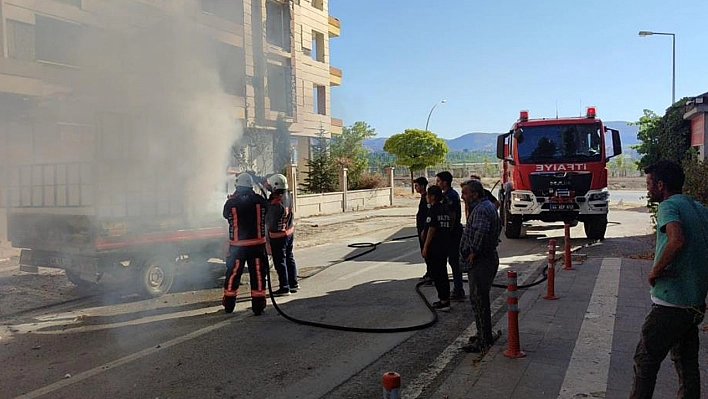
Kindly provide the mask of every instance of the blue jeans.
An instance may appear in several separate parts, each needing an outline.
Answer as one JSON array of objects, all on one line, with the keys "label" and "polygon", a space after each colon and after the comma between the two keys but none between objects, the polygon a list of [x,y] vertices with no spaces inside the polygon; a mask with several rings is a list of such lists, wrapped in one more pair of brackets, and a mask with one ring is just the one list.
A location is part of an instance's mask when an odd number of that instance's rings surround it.
[{"label": "blue jeans", "polygon": [[297,274],[297,268],[293,253],[293,248],[294,234],[280,238],[270,238],[271,249],[274,265],[278,276],[279,286],[281,289],[285,288],[296,287],[298,286]]}]

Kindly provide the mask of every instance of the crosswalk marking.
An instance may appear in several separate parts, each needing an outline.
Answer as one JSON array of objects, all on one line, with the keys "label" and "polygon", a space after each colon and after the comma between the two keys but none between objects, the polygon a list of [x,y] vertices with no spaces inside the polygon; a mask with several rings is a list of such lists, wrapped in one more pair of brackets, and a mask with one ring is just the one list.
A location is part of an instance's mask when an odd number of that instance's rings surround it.
[{"label": "crosswalk marking", "polygon": [[558,399],[572,399],[580,397],[596,397],[593,395],[604,395],[607,389],[607,382],[609,373],[615,318],[617,306],[617,297],[619,289],[621,258],[605,258],[602,262],[596,281],[593,293],[584,318],[564,380],[562,384]]}]

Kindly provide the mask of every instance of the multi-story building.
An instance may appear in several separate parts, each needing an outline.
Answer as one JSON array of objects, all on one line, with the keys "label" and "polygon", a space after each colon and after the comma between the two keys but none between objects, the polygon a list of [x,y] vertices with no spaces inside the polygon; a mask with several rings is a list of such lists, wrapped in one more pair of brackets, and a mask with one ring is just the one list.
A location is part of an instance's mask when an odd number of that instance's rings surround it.
[{"label": "multi-story building", "polygon": [[[232,158],[266,174],[293,160],[304,170],[313,137],[323,130],[327,135],[341,133],[342,122],[330,115],[330,87],[341,84],[342,72],[329,64],[329,39],[340,34],[340,21],[328,15],[328,0],[0,0],[0,161],[5,183],[0,185],[0,209],[9,206],[59,206],[77,201],[70,187],[80,190],[90,172],[72,164],[98,158],[104,160],[162,156],[148,140],[165,139],[164,153],[185,155],[192,150],[190,165],[211,161],[215,149],[237,145]],[[172,130],[206,131],[193,143],[179,143],[184,137],[169,140]],[[51,164],[56,166],[18,169],[17,165]],[[284,151],[292,160],[277,161]],[[80,168],[72,174],[67,168]]]}]

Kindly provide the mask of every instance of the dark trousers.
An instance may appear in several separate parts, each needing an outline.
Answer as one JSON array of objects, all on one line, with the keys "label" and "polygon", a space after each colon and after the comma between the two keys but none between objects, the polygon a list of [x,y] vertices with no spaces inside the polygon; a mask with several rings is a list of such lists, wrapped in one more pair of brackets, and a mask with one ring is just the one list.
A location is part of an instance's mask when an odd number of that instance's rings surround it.
[{"label": "dark trousers", "polygon": [[279,284],[280,289],[284,288],[297,287],[298,285],[296,264],[293,253],[294,233],[288,236],[280,238],[271,238],[270,243],[274,266],[278,276]]},{"label": "dark trousers", "polygon": [[687,399],[700,398],[700,375],[698,359],[699,353],[699,339],[697,326],[701,323],[705,311],[705,307],[686,309],[653,305],[642,326],[641,337],[636,349],[634,357],[634,380],[630,399],[647,399],[652,398],[656,382],[657,374],[663,361],[669,352],[678,375],[679,385],[678,398]]},{"label": "dark trousers", "polygon": [[[418,238],[419,245],[422,253],[422,250],[424,246],[424,241],[421,235],[424,230],[424,227],[421,227],[417,226]],[[429,264],[426,259],[426,271],[425,276],[430,277],[431,273]]]},{"label": "dark trousers", "polygon": [[453,229],[450,244],[448,258],[453,277],[453,294],[457,294],[461,295],[464,294],[464,290],[462,274],[459,258],[460,244],[462,233],[462,226],[459,226]]},{"label": "dark trousers", "polygon": [[425,259],[429,274],[435,285],[439,300],[442,301],[448,301],[450,297],[450,287],[447,270],[447,259],[446,254],[429,254],[427,259]]},{"label": "dark trousers", "polygon": [[498,253],[495,251],[484,256],[475,256],[472,269],[468,273],[468,279],[470,294],[470,299],[475,315],[475,320],[479,342],[484,346],[490,346],[494,344],[491,320],[491,314],[490,293],[494,279],[497,273],[499,266],[499,260]]},{"label": "dark trousers", "polygon": [[269,272],[269,267],[265,244],[253,246],[243,247],[229,246],[229,254],[226,260],[227,269],[225,274],[224,293],[224,297],[236,297],[238,293],[240,280],[243,273],[244,265],[248,265],[250,280],[250,287],[252,307],[254,311],[266,308],[266,277]]}]

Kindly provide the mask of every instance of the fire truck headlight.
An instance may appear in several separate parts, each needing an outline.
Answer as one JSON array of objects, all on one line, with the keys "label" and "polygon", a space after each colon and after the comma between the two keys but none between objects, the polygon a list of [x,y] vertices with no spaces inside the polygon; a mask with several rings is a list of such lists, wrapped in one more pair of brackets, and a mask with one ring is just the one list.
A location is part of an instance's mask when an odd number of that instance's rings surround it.
[{"label": "fire truck headlight", "polygon": [[512,197],[513,201],[518,202],[524,201],[531,202],[532,200],[532,198],[530,194],[520,193],[512,193]]}]

